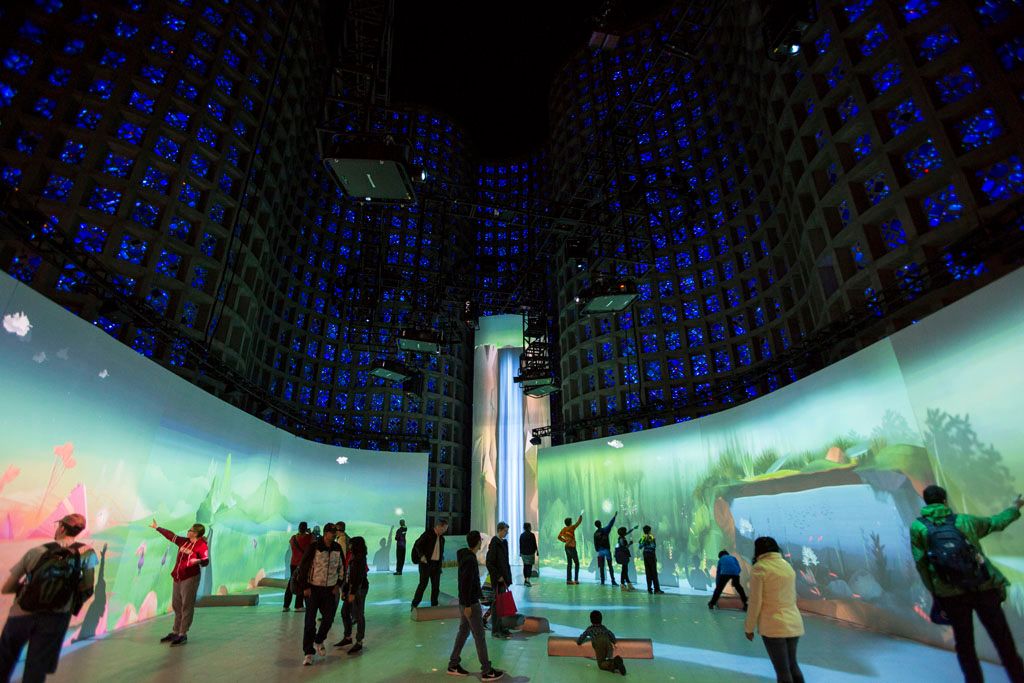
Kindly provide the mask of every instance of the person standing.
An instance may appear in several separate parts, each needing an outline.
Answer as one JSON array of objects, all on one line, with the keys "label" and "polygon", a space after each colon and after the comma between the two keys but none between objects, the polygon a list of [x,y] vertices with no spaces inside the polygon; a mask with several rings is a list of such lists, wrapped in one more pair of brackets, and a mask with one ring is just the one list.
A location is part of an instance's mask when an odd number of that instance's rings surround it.
[{"label": "person standing", "polygon": [[612,563],[609,534],[614,525],[617,515],[617,511],[607,526],[602,526],[600,520],[595,520],[595,530],[593,539],[596,553],[601,585],[605,585],[605,567],[607,564],[611,586],[617,586],[614,576],[614,569]]},{"label": "person standing", "polygon": [[296,611],[303,611],[303,597],[302,593],[294,590],[294,575],[306,550],[313,541],[313,536],[309,531],[307,522],[301,521],[298,527],[298,532],[291,537],[289,543],[291,552],[290,559],[289,576],[285,592],[283,610],[286,612],[290,610],[293,595],[294,595]]},{"label": "person standing", "polygon": [[[322,537],[307,548],[297,571],[297,587],[306,598],[306,610],[303,635],[304,666],[313,665],[314,654],[326,657],[325,639],[333,623],[344,576],[344,559],[341,547],[335,540],[336,528],[333,523],[327,523],[323,528]],[[318,630],[316,621],[318,612],[321,620]]]},{"label": "person standing", "polygon": [[406,553],[406,541],[407,529],[405,519],[399,520],[399,527],[395,533],[394,537],[396,545],[396,570],[393,575],[402,576]]},{"label": "person standing", "polygon": [[347,653],[351,655],[360,652],[363,648],[362,644],[365,634],[365,603],[368,587],[367,549],[364,537],[358,536],[350,540],[351,557],[348,563],[346,588],[343,597],[342,618],[344,626],[344,635],[342,640],[335,644],[335,647],[344,647],[353,643],[351,637],[354,623],[356,627],[356,637],[354,646]]},{"label": "person standing", "polygon": [[171,574],[173,581],[172,606],[175,616],[172,632],[163,637],[159,642],[169,642],[172,647],[187,644],[187,633],[192,623],[197,593],[199,588],[201,567],[209,566],[209,549],[205,536],[205,526],[198,523],[192,525],[184,538],[159,526],[154,518],[150,526],[178,547],[178,552]]},{"label": "person standing", "polygon": [[490,575],[495,594],[495,602],[494,617],[492,621],[492,638],[508,639],[510,634],[503,621],[497,607],[501,594],[509,590],[512,583],[512,578],[509,557],[508,543],[506,538],[509,530],[508,524],[502,521],[498,523],[495,536],[491,537],[486,555],[485,562],[487,570]]},{"label": "person standing", "polygon": [[[577,520],[573,525],[570,517],[564,518],[564,527],[558,534],[557,539],[564,544],[564,548],[567,564],[567,585],[578,585],[579,569],[579,558],[576,543],[575,532],[582,522],[583,516],[582,510]],[[575,568],[575,572],[573,575],[573,568]]]},{"label": "person standing", "polygon": [[480,531],[472,530],[466,536],[467,547],[457,551],[458,571],[458,598],[461,611],[459,627],[446,672],[454,676],[468,676],[469,672],[461,666],[461,652],[470,633],[473,635],[482,672],[481,679],[485,681],[494,681],[503,677],[504,672],[493,667],[488,656],[480,603],[481,595],[479,569],[476,555],[479,551],[482,543]]},{"label": "person standing", "polygon": [[629,570],[632,564],[632,555],[629,548],[634,542],[626,536],[634,531],[638,527],[635,526],[629,530],[625,527],[619,527],[617,531],[618,537],[615,549],[615,559],[621,566],[620,584],[623,591],[633,591],[635,588],[630,581]]},{"label": "person standing", "polygon": [[413,546],[411,560],[418,565],[419,573],[419,580],[411,605],[414,610],[419,605],[428,582],[431,586],[430,605],[438,606],[439,585],[444,553],[444,535],[448,527],[448,521],[444,519],[438,519],[433,528],[428,528],[417,539]]},{"label": "person standing", "polygon": [[342,547],[343,554],[347,557],[349,552],[349,538],[346,532],[346,523],[343,521],[339,521],[335,523],[336,533],[335,541]]},{"label": "person standing", "polygon": [[741,568],[738,560],[724,549],[719,552],[716,574],[716,587],[712,597],[708,604],[709,609],[714,609],[725,587],[730,583],[737,592],[742,601],[744,611],[748,610],[748,599],[740,581]]},{"label": "person standing", "polygon": [[663,594],[664,592],[660,588],[657,565],[656,543],[656,539],[652,532],[652,527],[646,524],[643,528],[643,534],[638,546],[642,553],[643,560],[648,593]]},{"label": "person standing", "polygon": [[536,537],[532,531],[531,524],[528,522],[524,524],[524,529],[519,538],[519,546],[521,558],[523,565],[524,585],[530,588],[531,584],[532,569],[538,550]]},{"label": "person standing", "polygon": [[753,568],[751,572],[749,606],[744,626],[746,638],[753,641],[755,628],[759,631],[771,662],[775,670],[778,683],[803,683],[804,679],[797,662],[797,642],[804,633],[804,626],[796,602],[795,570],[782,556],[777,542],[772,537],[757,537],[754,544]]},{"label": "person standing", "polygon": [[923,490],[924,507],[919,518],[910,525],[911,548],[917,571],[939,610],[945,614],[953,629],[957,658],[967,683],[982,682],[983,676],[974,642],[973,618],[975,611],[994,644],[1009,678],[1014,683],[1024,683],[1024,667],[1001,605],[1006,599],[1009,582],[998,569],[983,553],[980,540],[992,532],[1001,531],[1021,517],[1024,499],[1019,495],[1005,511],[990,517],[954,513],[948,506],[946,489],[932,484]]},{"label": "person standing", "polygon": [[57,670],[61,649],[72,615],[76,615],[93,592],[96,554],[90,547],[75,540],[86,527],[85,516],[78,514],[69,514],[57,522],[53,542],[29,549],[13,567],[0,592],[16,595],[0,637],[0,681],[8,682],[26,644],[28,648],[22,682],[27,683],[40,683]]}]

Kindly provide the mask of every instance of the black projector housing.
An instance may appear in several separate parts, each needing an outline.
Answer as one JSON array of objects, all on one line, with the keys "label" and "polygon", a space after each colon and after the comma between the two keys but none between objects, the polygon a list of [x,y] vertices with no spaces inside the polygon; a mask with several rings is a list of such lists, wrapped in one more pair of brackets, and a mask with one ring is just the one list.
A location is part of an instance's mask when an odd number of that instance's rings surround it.
[{"label": "black projector housing", "polygon": [[580,293],[576,300],[577,304],[582,308],[581,313],[585,315],[591,315],[612,312],[618,312],[627,308],[638,297],[638,292],[635,281],[628,279],[619,280],[605,280],[597,282]]},{"label": "black projector housing", "polygon": [[374,143],[335,143],[324,150],[323,165],[346,194],[354,199],[411,204],[416,202],[416,194],[410,177],[408,147],[397,145]]},{"label": "black projector housing", "polygon": [[439,353],[441,345],[441,336],[436,330],[428,329],[422,329],[408,328],[402,330],[398,339],[398,346],[401,350],[410,352],[431,353]]},{"label": "black projector housing", "polygon": [[396,360],[386,359],[375,364],[373,368],[369,373],[372,376],[395,382],[403,382],[415,373],[406,366]]}]

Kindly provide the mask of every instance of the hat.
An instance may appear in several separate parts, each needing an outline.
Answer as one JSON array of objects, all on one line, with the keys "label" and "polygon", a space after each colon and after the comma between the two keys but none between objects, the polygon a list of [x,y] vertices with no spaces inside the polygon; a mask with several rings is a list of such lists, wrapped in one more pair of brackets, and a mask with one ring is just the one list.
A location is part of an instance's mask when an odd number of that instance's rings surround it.
[{"label": "hat", "polygon": [[73,513],[60,518],[59,522],[65,529],[69,535],[74,536],[83,531],[86,525],[86,519],[82,514]]}]

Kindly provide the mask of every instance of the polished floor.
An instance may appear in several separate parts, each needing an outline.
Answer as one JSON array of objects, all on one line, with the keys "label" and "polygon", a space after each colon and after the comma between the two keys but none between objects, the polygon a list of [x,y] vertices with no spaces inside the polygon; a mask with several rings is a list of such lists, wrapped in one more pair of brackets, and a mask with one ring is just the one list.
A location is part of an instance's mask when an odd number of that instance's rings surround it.
[{"label": "polished floor", "polygon": [[[401,577],[384,574],[370,574],[365,651],[353,657],[332,648],[326,659],[309,668],[301,666],[302,613],[281,612],[281,591],[263,590],[258,608],[225,607],[198,609],[188,645],[172,649],[157,642],[169,629],[171,616],[163,616],[67,650],[51,682],[129,681],[170,683],[192,681],[321,681],[342,679],[361,683],[436,680],[451,680],[444,674],[457,625],[457,621],[411,622],[408,603],[418,577],[408,573]],[[571,587],[553,576],[535,580],[533,588],[515,587],[514,594],[521,612],[549,618],[555,635],[577,635],[587,624],[590,609],[603,609],[606,623],[620,637],[653,637],[655,660],[628,660],[629,676],[649,681],[724,682],[773,681],[775,677],[759,640],[748,642],[743,635],[741,611],[708,611],[705,596],[671,594],[652,597],[644,591],[629,593],[588,583]],[[825,619],[806,617],[807,634],[800,642],[800,660],[807,682],[916,681],[962,681],[953,652],[851,629]],[[613,675],[599,670],[592,660],[546,656],[546,635],[516,634],[508,641],[487,640],[493,664],[507,672],[504,680],[517,682],[608,681]],[[463,665],[480,678],[472,639],[463,652]],[[441,590],[455,594],[455,570],[445,570]],[[1005,680],[1005,674],[994,665],[985,665],[988,680]],[[333,629],[331,642],[341,638],[340,618]]]}]

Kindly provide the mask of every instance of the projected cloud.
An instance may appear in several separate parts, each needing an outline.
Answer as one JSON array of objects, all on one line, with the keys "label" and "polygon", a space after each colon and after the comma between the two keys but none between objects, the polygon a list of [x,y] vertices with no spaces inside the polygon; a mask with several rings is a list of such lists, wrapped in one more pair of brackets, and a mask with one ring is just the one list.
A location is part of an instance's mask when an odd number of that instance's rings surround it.
[{"label": "projected cloud", "polygon": [[69,360],[69,348],[62,348],[56,353],[56,357],[62,360]]},{"label": "projected cloud", "polygon": [[32,358],[35,362],[40,364],[44,363],[47,359],[47,354],[43,351],[39,351],[41,352],[36,353]]},{"label": "projected cloud", "polygon": [[15,334],[20,337],[24,337],[28,334],[32,327],[28,317],[23,311],[18,313],[8,314],[3,316],[3,326],[6,332]]}]

